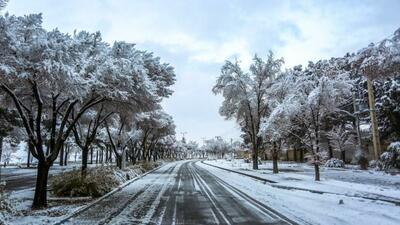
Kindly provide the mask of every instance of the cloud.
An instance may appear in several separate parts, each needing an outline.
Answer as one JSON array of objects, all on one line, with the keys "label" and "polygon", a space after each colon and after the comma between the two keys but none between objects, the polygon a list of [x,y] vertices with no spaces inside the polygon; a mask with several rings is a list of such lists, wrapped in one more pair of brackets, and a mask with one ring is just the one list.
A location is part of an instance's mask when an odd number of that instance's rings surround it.
[{"label": "cloud", "polygon": [[248,68],[255,53],[265,57],[269,50],[273,50],[278,57],[285,57],[286,67],[326,58],[341,56],[347,52],[355,51],[371,42],[378,41],[394,32],[400,25],[400,1],[396,0],[375,1],[371,0],[327,1],[284,1],[272,0],[268,1],[214,0],[197,0],[190,1],[182,0],[170,1],[160,0],[146,1],[114,0],[84,1],[78,0],[64,1],[38,0],[34,1],[12,0],[6,8],[10,13],[19,15],[42,12],[44,16],[44,24],[49,30],[57,27],[62,31],[71,33],[75,30],[101,31],[105,40],[109,42],[120,40],[137,43],[138,48],[153,51],[165,61],[170,63],[176,68],[177,78],[174,95],[163,103],[168,113],[172,114],[177,124],[178,134],[182,131],[188,132],[188,137],[201,141],[202,137],[210,138],[219,135],[228,138],[239,137],[240,130],[235,126],[234,121],[226,121],[217,113],[222,99],[212,94],[211,90],[224,60],[240,60],[244,68]]}]

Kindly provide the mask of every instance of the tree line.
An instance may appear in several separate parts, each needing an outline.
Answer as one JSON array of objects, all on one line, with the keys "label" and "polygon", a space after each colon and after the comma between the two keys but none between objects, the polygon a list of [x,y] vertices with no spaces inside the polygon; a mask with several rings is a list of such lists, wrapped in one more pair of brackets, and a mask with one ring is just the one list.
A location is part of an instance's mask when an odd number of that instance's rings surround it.
[{"label": "tree line", "polygon": [[111,45],[102,40],[100,32],[91,33],[86,31],[75,32],[71,34],[63,33],[57,29],[49,31],[42,27],[42,14],[34,14],[23,16],[5,15],[0,17],[0,99],[2,106],[0,111],[2,124],[0,131],[0,144],[4,137],[12,136],[15,130],[19,130],[19,138],[27,142],[30,155],[37,159],[37,177],[33,204],[33,208],[47,207],[47,188],[48,174],[56,159],[64,160],[69,148],[74,146],[80,150],[82,157],[82,178],[86,175],[89,152],[96,148],[101,154],[100,158],[111,159],[113,154],[119,168],[123,169],[127,163],[135,163],[139,160],[155,160],[166,157],[175,157],[175,127],[172,117],[164,112],[160,104],[162,100],[169,97],[173,92],[171,88],[175,81],[174,68],[150,52],[138,50],[134,44],[118,40]]},{"label": "tree line", "polygon": [[[315,168],[315,179],[320,180],[319,167],[324,159],[333,157],[333,149],[340,151],[345,160],[345,148],[349,146],[357,150],[356,159],[362,168],[366,169],[368,165],[367,153],[359,127],[364,123],[371,126],[375,155],[375,159],[379,159],[380,152],[379,148],[381,139],[388,143],[399,140],[400,136],[398,130],[399,126],[400,88],[400,28],[391,37],[362,49],[355,53],[349,53],[342,57],[310,62],[304,67],[300,65],[283,70],[284,59],[275,57],[271,51],[265,59],[255,55],[247,73],[242,67],[238,61],[226,61],[212,90],[216,94],[221,94],[225,98],[218,112],[227,119],[235,119],[241,128],[243,141],[252,149],[253,169],[258,169],[258,161],[259,153],[263,150],[269,151],[272,156],[274,173],[278,173],[278,159],[282,147],[306,150],[306,156]],[[362,106],[369,105],[369,109]]]}]

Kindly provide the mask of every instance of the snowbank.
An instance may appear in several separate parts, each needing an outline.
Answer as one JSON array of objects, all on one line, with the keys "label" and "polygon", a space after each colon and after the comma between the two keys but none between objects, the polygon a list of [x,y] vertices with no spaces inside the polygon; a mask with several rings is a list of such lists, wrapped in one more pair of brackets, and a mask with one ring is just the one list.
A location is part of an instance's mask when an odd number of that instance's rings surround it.
[{"label": "snowbank", "polygon": [[298,189],[306,189],[318,192],[337,193],[335,194],[350,196],[379,197],[387,199],[394,198],[400,200],[400,176],[390,175],[383,172],[354,170],[340,168],[321,168],[321,181],[314,181],[314,173],[313,168],[305,164],[297,163],[279,163],[280,170],[280,174],[272,174],[272,164],[267,162],[260,165],[259,170],[255,170],[251,169],[251,164],[245,163],[241,160],[236,160],[232,162],[221,160],[213,160],[211,161],[205,161],[206,163],[259,177],[279,183],[276,186]]}]

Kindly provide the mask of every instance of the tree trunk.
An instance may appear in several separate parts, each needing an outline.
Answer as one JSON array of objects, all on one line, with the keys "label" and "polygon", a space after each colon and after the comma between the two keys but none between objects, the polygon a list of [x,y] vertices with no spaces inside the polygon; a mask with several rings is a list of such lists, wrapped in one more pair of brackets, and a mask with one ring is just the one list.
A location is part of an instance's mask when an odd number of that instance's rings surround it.
[{"label": "tree trunk", "polygon": [[253,161],[253,168],[254,170],[258,170],[258,149],[254,144],[253,147],[254,145],[253,149],[253,153],[252,157]]},{"label": "tree trunk", "polygon": [[60,166],[64,166],[64,146],[63,144],[60,150],[59,157],[59,164]]},{"label": "tree trunk", "polygon": [[320,180],[320,173],[319,169],[320,159],[318,153],[319,155],[320,134],[319,136],[319,126],[316,126],[315,131],[315,137],[316,135],[315,144],[315,154],[314,158],[315,172],[315,180],[318,181]]},{"label": "tree trunk", "polygon": [[93,164],[93,147],[90,147],[90,164]]},{"label": "tree trunk", "polygon": [[341,160],[345,163],[346,162],[345,160],[346,156],[345,158],[345,152],[343,149],[341,152]]},{"label": "tree trunk", "polygon": [[119,169],[122,169],[122,156],[116,155],[116,162]]},{"label": "tree trunk", "polygon": [[304,148],[301,148],[300,151],[300,162],[304,162]]},{"label": "tree trunk", "polygon": [[28,139],[27,143],[28,147],[28,151],[27,155],[28,153],[27,162],[27,168],[30,168],[31,158],[31,151],[35,150],[34,149],[34,146]]},{"label": "tree trunk", "polygon": [[370,112],[371,125],[372,135],[373,146],[374,152],[375,160],[379,160],[380,155],[381,153],[380,144],[380,140],[378,126],[376,115],[375,104],[375,99],[373,87],[373,82],[371,77],[367,75],[367,82],[368,96]]},{"label": "tree trunk", "polygon": [[105,163],[108,163],[109,161],[109,152],[108,154],[109,150],[109,149],[107,145],[106,144],[105,151]]},{"label": "tree trunk", "polygon": [[32,208],[37,209],[47,207],[47,191],[48,175],[50,166],[46,163],[42,161],[39,161],[38,165],[37,174],[36,184],[34,198],[32,206]]},{"label": "tree trunk", "polygon": [[293,149],[293,153],[294,161],[297,162],[298,161],[297,158],[297,150],[295,146]]},{"label": "tree trunk", "polygon": [[278,172],[279,174],[278,163],[278,152],[276,148],[276,144],[274,141],[273,146],[272,158],[273,160],[273,173],[277,174]]},{"label": "tree trunk", "polygon": [[69,147],[70,146],[66,145],[65,154],[64,153],[65,156],[64,161],[64,165],[67,166],[68,162]]},{"label": "tree trunk", "polygon": [[155,154],[157,153],[153,154],[153,161],[156,162],[157,160],[157,154]]},{"label": "tree trunk", "polygon": [[[2,154],[3,146],[2,148],[3,144],[3,138],[4,137],[0,136],[0,163],[1,161]],[[1,181],[1,167],[0,169],[0,183]]]},{"label": "tree trunk", "polygon": [[319,166],[316,162],[314,165],[315,171],[315,181],[320,181],[320,173]]},{"label": "tree trunk", "polygon": [[86,176],[87,172],[88,156],[89,149],[86,146],[83,150],[82,148],[82,159],[81,172],[81,176],[84,177]]},{"label": "tree trunk", "polygon": [[31,157],[31,153],[28,148],[28,152],[27,163],[27,168],[30,168]]},{"label": "tree trunk", "polygon": [[333,150],[331,146],[329,140],[328,143],[328,157],[329,159],[333,158]]},{"label": "tree trunk", "polygon": [[96,150],[96,166],[99,162],[99,152],[100,151]]}]

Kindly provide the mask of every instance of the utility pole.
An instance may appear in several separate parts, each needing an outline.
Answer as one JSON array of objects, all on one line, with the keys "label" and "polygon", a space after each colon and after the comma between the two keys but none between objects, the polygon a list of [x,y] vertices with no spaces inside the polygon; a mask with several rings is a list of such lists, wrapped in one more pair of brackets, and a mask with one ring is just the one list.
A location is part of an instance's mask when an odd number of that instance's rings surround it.
[{"label": "utility pole", "polygon": [[370,75],[371,74],[367,74],[367,83],[368,95],[369,107],[371,123],[372,137],[373,144],[374,154],[375,159],[378,160],[381,152],[380,149],[380,143],[378,127],[376,115],[375,102],[375,100],[373,88],[373,81]]}]

